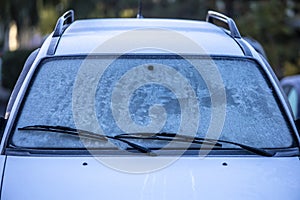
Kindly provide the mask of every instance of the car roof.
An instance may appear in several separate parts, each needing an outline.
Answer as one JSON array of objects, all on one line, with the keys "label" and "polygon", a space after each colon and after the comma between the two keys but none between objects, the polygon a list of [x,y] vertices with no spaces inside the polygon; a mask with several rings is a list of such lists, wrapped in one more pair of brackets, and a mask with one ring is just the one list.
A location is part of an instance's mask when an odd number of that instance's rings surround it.
[{"label": "car roof", "polygon": [[[49,45],[48,54],[53,55],[58,55],[89,54],[91,53],[102,44],[111,39],[119,36],[125,33],[132,33],[135,31],[140,31],[139,33],[143,34],[142,30],[151,30],[155,29],[159,31],[170,31],[168,32],[179,34],[193,42],[201,48],[205,54],[212,55],[223,55],[244,56],[248,53],[244,51],[246,48],[249,53],[254,50],[249,50],[249,46],[241,37],[233,20],[221,14],[211,11],[210,10],[206,21],[189,20],[179,19],[136,18],[123,18],[101,19],[92,19],[78,20],[74,21],[74,15],[73,11],[69,11],[58,20],[58,21],[53,33],[49,38],[50,42],[45,45]],[[212,19],[216,19],[228,25],[228,29],[217,26]],[[150,34],[148,39],[152,41],[161,40]],[[174,43],[179,43],[179,42],[174,39]],[[121,53],[116,50],[116,54]],[[183,44],[178,44],[179,46]]]},{"label": "car roof", "polygon": [[300,75],[292,75],[294,76],[289,76],[285,77],[280,81],[282,86],[287,85],[293,85],[297,86],[300,85]]},{"label": "car roof", "polygon": [[113,37],[125,32],[137,30],[154,28],[164,30],[174,31],[184,36],[189,38],[199,45],[207,54],[226,55],[232,55],[243,56],[244,54],[238,43],[224,31],[220,28],[210,23],[206,22],[187,20],[157,19],[91,19],[89,20],[78,20],[71,24],[66,30],[62,36],[56,50],[56,55],[75,54],[88,54],[104,42]]}]

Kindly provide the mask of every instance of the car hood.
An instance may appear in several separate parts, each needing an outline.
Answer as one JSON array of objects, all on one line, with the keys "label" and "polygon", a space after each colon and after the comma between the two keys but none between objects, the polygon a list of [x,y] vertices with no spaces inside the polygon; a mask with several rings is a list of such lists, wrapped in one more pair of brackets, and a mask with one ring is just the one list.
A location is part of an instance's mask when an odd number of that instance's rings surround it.
[{"label": "car hood", "polygon": [[[300,162],[298,157],[284,158],[249,157],[210,157],[202,158],[191,156],[182,157],[173,163],[158,170],[146,173],[135,173],[122,172],[105,165],[92,157],[40,157],[8,156],[6,162],[2,186],[1,199],[94,199],[190,199],[285,199],[300,199]],[[148,162],[146,157],[126,158],[113,157],[109,158],[120,163],[130,160],[133,166],[140,166]],[[154,162],[156,158],[151,158]]]}]

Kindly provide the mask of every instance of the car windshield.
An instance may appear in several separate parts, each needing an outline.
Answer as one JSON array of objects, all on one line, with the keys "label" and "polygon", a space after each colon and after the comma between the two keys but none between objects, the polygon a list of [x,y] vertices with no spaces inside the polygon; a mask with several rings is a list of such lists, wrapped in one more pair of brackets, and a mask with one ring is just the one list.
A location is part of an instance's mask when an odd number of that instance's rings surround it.
[{"label": "car windshield", "polygon": [[[124,55],[119,57],[109,56],[66,57],[50,58],[43,60],[39,65],[32,79],[19,110],[16,122],[13,128],[12,144],[19,147],[44,148],[82,148],[87,146],[96,148],[107,147],[107,142],[92,140],[85,141],[63,134],[37,130],[19,130],[23,127],[36,125],[61,126],[84,130],[103,135],[114,136],[126,133],[175,133],[196,137],[206,137],[234,142],[259,148],[279,148],[290,147],[293,143],[292,134],[276,99],[276,95],[261,68],[257,63],[250,59],[233,57],[210,57],[166,55]],[[146,146],[157,145],[154,140],[148,140]]]}]

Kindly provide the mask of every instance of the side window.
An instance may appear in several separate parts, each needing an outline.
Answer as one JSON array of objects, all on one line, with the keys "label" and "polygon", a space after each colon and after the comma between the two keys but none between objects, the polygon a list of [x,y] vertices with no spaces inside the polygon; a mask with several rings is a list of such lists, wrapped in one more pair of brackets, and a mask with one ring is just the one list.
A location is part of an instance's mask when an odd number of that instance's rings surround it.
[{"label": "side window", "polygon": [[298,97],[297,92],[295,88],[291,88],[288,94],[287,94],[289,102],[291,106],[294,116],[297,117],[298,103],[299,98]]}]

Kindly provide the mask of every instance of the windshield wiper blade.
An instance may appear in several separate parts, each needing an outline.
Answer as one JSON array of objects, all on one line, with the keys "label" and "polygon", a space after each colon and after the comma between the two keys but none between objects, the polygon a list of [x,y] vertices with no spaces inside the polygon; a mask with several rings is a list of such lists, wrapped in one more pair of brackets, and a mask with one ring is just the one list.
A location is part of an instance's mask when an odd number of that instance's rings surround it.
[{"label": "windshield wiper blade", "polygon": [[83,137],[89,139],[93,139],[105,141],[108,141],[108,139],[116,140],[125,143],[134,149],[151,156],[156,156],[156,155],[151,149],[137,144],[129,141],[124,138],[114,136],[102,135],[92,132],[84,130],[77,129],[69,127],[63,126],[40,125],[39,125],[34,125],[30,126],[25,126],[17,129],[20,130],[30,130],[37,131],[54,132],[66,134],[77,137]]},{"label": "windshield wiper blade", "polygon": [[77,137],[81,136],[85,138],[92,139],[107,141],[107,137],[106,137],[102,135],[98,134],[88,131],[81,130],[72,128],[71,127],[61,126],[40,125],[33,125],[31,126],[27,126],[19,128],[17,129],[20,130],[32,130],[37,131],[54,132],[61,133],[71,135]]},{"label": "windshield wiper blade", "polygon": [[124,138],[135,139],[154,140],[170,141],[185,142],[197,144],[201,144],[217,146],[221,147],[223,145],[220,143],[217,142],[219,141],[210,141],[205,138],[194,137],[186,135],[182,135],[174,133],[169,133],[164,132],[160,133],[129,133],[121,134],[114,137]]},{"label": "windshield wiper blade", "polygon": [[210,138],[200,137],[195,137],[184,135],[174,133],[170,133],[162,132],[160,133],[130,133],[117,135],[116,137],[128,138],[135,139],[141,139],[158,140],[162,140],[173,141],[171,140],[182,142],[189,142],[199,144],[208,144],[217,146],[221,147],[223,145],[220,143],[231,144],[237,146],[238,146],[243,149],[258,155],[270,157],[275,155],[275,153],[271,153],[263,149],[254,147],[239,143],[230,141],[214,139]]}]

